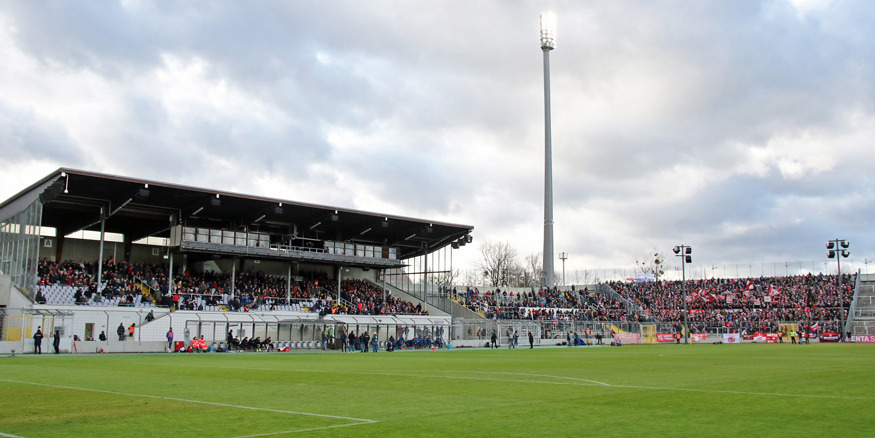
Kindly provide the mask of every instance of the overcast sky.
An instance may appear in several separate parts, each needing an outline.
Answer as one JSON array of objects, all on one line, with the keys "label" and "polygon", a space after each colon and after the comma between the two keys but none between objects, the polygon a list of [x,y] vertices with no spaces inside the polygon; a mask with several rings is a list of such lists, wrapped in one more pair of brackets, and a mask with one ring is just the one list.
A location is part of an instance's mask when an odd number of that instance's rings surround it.
[{"label": "overcast sky", "polygon": [[555,252],[568,252],[567,270],[630,267],[654,248],[667,254],[675,244],[692,245],[695,266],[799,263],[823,267],[827,239],[847,238],[858,267],[875,254],[872,237],[875,212],[875,9],[870,1],[786,0],[760,1],[226,1],[150,2],[131,0],[118,2],[3,1],[0,5],[0,197],[4,200],[60,166],[382,213],[473,225],[475,243],[455,252],[456,268],[472,265],[479,257],[478,242],[510,242],[524,256],[541,252],[543,241],[544,125],[543,58],[539,42],[538,13],[549,9],[557,14],[556,50],[551,52]]}]

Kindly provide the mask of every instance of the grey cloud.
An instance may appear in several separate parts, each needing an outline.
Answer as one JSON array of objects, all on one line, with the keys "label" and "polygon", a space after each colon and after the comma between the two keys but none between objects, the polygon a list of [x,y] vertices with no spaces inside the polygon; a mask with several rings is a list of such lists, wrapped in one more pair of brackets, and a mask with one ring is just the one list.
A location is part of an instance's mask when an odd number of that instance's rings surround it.
[{"label": "grey cloud", "polygon": [[71,139],[63,124],[56,121],[47,119],[28,108],[23,108],[0,98],[0,150],[5,159],[11,163],[28,160],[38,160],[57,161],[67,166],[75,166],[83,163],[81,152],[78,145]]}]

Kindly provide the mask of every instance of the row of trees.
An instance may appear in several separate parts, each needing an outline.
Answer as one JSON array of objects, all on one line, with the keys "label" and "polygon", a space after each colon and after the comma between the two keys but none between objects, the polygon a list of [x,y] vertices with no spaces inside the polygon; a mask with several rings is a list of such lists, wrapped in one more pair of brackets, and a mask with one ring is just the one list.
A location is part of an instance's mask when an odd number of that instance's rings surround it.
[{"label": "row of trees", "polygon": [[[517,250],[509,242],[491,242],[487,241],[480,244],[481,258],[477,266],[489,285],[493,287],[527,287],[538,288],[542,285],[543,272],[542,253],[527,255],[521,261]],[[664,273],[666,257],[654,249],[642,260],[636,260],[636,265],[642,273],[651,274],[658,280]],[[575,271],[572,278],[567,278],[566,282],[572,284],[587,284],[598,282],[598,278],[578,278],[591,276],[585,272]],[[458,274],[449,275],[446,281],[461,280],[464,282],[475,283],[474,279],[457,278]],[[562,278],[562,274],[558,272],[553,275],[558,283]]]},{"label": "row of trees", "polygon": [[[491,242],[487,241],[480,244],[481,257],[477,267],[491,287],[520,287],[539,288],[543,280],[542,253],[530,254],[521,259],[517,250],[509,242]],[[590,275],[576,270],[571,278],[567,278],[566,282],[573,284],[586,284],[597,282],[598,278],[583,278]],[[553,274],[558,284],[562,278],[562,272],[557,272]],[[476,279],[459,279],[464,282],[476,284]]]}]

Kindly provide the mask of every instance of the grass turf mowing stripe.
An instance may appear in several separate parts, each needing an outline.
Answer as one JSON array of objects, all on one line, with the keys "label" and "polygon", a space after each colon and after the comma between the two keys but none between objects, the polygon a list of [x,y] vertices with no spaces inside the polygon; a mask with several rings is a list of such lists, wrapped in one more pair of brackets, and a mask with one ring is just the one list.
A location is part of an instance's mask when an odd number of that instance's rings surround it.
[{"label": "grass turf mowing stripe", "polygon": [[[496,377],[481,377],[457,375],[438,375],[434,372],[451,372],[449,371],[434,371],[429,374],[417,374],[392,370],[358,371],[287,369],[281,370],[277,369],[249,367],[248,368],[200,365],[184,365],[188,367],[193,367],[214,369],[224,369],[268,371],[278,371],[304,373],[335,374],[382,376],[405,377],[433,379],[445,379],[491,381],[507,383],[538,384],[588,386],[600,386],[612,388],[673,391],[682,391],[706,393],[783,397],[859,400],[875,400],[875,397],[804,394],[780,393],[691,388],[653,386],[614,384],[588,379],[542,374],[501,372],[465,371],[471,373],[512,375],[524,377],[529,376],[571,381],[559,381],[504,379]],[[362,420],[365,421],[376,422],[376,420]]]},{"label": "grass turf mowing stripe", "polygon": [[[249,435],[238,436],[237,438],[266,436],[323,430],[367,424],[376,423],[376,420],[364,419],[351,417],[304,412],[255,407],[199,400],[184,399],[176,397],[162,396],[115,391],[50,384],[35,382],[5,379],[0,379],[0,382],[39,386],[41,387],[82,391],[131,397],[141,397],[165,400],[169,400],[186,403],[191,403],[222,407],[292,415],[297,415],[354,421],[354,423],[326,426],[311,428],[280,431]],[[16,437],[18,436],[0,433],[0,437]]]}]

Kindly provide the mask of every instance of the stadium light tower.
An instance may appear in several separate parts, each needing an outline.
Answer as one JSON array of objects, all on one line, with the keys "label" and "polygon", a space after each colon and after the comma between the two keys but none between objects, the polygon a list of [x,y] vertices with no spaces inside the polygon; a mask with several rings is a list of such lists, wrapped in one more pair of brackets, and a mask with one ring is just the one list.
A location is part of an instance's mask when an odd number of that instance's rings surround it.
[{"label": "stadium light tower", "polygon": [[844,300],[844,295],[842,291],[842,279],[840,263],[841,258],[847,258],[850,253],[848,249],[850,244],[847,240],[839,239],[835,239],[827,242],[826,246],[828,250],[827,253],[828,258],[835,258],[837,262],[837,288],[839,295],[840,315],[841,325],[839,329],[841,342],[847,342],[845,335]]},{"label": "stadium light tower", "polygon": [[552,150],[551,127],[550,83],[549,60],[549,52],[554,49],[556,18],[554,14],[550,12],[540,13],[540,34],[541,48],[543,52],[544,84],[545,114],[545,186],[544,209],[544,234],[543,253],[544,271],[543,286],[548,289],[553,287],[554,268],[553,251],[553,202],[552,179]]},{"label": "stadium light tower", "polygon": [[673,248],[674,255],[681,257],[682,271],[682,289],[683,293],[682,300],[684,307],[684,316],[683,320],[684,324],[684,336],[685,344],[689,344],[688,312],[687,303],[686,305],[687,293],[685,279],[685,265],[691,262],[691,247],[684,245],[680,245]]},{"label": "stadium light tower", "polygon": [[568,258],[568,254],[565,252],[560,252],[559,257],[562,261],[562,285],[563,287],[567,285],[566,281],[565,270],[565,262]]}]

